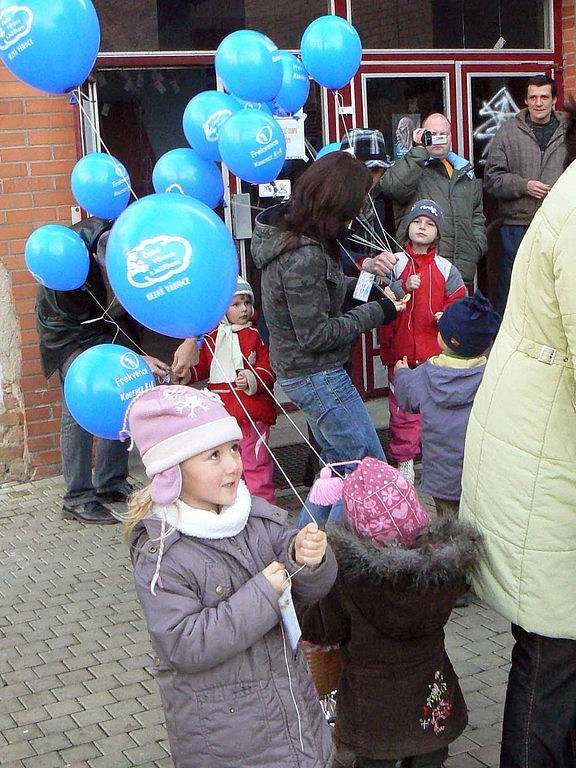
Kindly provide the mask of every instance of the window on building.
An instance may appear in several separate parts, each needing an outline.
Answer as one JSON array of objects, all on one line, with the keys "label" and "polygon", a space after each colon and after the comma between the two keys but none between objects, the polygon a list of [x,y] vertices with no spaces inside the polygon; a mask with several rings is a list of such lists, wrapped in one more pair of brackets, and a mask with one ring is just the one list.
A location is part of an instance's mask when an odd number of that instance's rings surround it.
[{"label": "window on building", "polygon": [[254,29],[269,35],[279,48],[298,48],[301,36],[307,25],[317,17],[330,12],[328,0],[283,0],[273,3],[265,3],[260,0],[166,0],[93,0],[101,22],[102,34],[101,50],[106,52],[163,50],[184,51],[214,50],[226,35],[238,29]]},{"label": "window on building", "polygon": [[360,34],[364,48],[405,49],[492,49],[497,45],[506,49],[542,49],[551,47],[550,22],[550,0],[422,0],[408,4],[400,0],[384,0],[378,4],[370,0],[352,0],[352,20]]}]

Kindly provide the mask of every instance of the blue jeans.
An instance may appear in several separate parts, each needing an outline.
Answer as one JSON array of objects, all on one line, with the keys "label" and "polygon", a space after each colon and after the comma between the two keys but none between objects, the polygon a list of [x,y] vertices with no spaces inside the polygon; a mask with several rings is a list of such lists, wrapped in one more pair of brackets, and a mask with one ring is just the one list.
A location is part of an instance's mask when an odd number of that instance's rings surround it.
[{"label": "blue jeans", "polygon": [[527,226],[519,225],[502,225],[500,231],[502,252],[498,280],[496,309],[502,317],[506,306],[510,285],[513,266],[517,251],[522,240],[528,228]]},{"label": "blue jeans", "polygon": [[[97,438],[95,455],[94,478],[92,474],[92,453],[94,436],[82,428],[70,414],[63,395],[60,439],[63,471],[66,489],[63,500],[66,507],[74,507],[97,499],[96,492],[117,491],[128,491],[128,441],[123,443],[118,440],[110,440]],[[72,355],[59,370],[62,386],[67,370],[77,355]]]},{"label": "blue jeans", "polygon": [[548,638],[537,634],[527,632],[517,625],[512,625],[512,633],[516,641],[512,653],[512,665],[510,670],[504,714],[500,763],[501,768],[572,768],[576,763],[576,640]]},{"label": "blue jeans", "polygon": [[[290,400],[302,410],[318,443],[322,460],[327,463],[332,463],[363,458],[369,456],[385,461],[384,451],[366,408],[349,376],[343,368],[331,370],[291,379],[279,379],[278,382]],[[323,507],[307,501],[306,505],[312,513],[319,525],[342,516],[343,512],[341,503],[336,503],[331,514],[332,507]],[[304,508],[299,519],[299,524],[305,524],[311,519]]]}]

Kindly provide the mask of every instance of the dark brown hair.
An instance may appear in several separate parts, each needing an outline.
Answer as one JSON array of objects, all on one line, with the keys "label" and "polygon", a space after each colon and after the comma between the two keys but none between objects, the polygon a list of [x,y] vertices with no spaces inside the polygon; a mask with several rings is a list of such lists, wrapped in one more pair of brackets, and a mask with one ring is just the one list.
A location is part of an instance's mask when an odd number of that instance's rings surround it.
[{"label": "dark brown hair", "polygon": [[551,92],[552,98],[557,98],[557,85],[555,81],[550,77],[544,74],[540,74],[530,77],[526,84],[526,90],[525,95],[527,99],[528,95],[528,87],[533,86],[542,87],[547,85],[551,85]]},{"label": "dark brown hair", "polygon": [[576,101],[573,96],[565,101],[564,109],[568,115],[568,122],[567,131],[565,137],[566,156],[564,166],[564,170],[576,159]]},{"label": "dark brown hair", "polygon": [[347,224],[359,214],[367,194],[372,187],[372,176],[367,167],[360,161],[346,152],[338,151],[328,154],[313,163],[296,181],[280,228],[286,231],[285,250],[291,249],[297,245],[300,236],[307,236],[321,243],[332,257],[338,258],[338,240]]}]

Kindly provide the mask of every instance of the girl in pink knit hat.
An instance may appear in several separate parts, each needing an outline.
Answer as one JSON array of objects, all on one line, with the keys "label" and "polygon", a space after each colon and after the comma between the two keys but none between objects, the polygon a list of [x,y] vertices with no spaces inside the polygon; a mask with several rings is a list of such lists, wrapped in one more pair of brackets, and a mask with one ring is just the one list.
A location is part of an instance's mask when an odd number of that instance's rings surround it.
[{"label": "girl in pink knit hat", "polygon": [[299,642],[299,629],[292,600],[297,607],[324,597],[336,578],[336,562],[323,534],[314,523],[299,531],[285,529],[287,512],[258,497],[252,497],[243,481],[239,442],[243,436],[236,420],[227,413],[218,395],[181,386],[160,386],[133,399],[127,415],[128,431],[138,448],[151,483],[130,500],[127,528],[136,586],[155,653],[154,668],[164,706],[173,762],[176,768],[208,768],[245,766],[264,768],[293,765],[302,768],[328,768],[332,760],[332,733],[320,708]]},{"label": "girl in pink knit hat", "polygon": [[[444,647],[444,628],[457,598],[466,591],[466,578],[479,558],[480,536],[469,526],[447,518],[431,523],[411,484],[399,471],[376,459],[366,458],[340,485],[348,521],[330,525],[328,537],[338,563],[338,577],[330,593],[318,603],[301,610],[302,637],[315,644],[342,646],[343,669],[338,688],[335,734],[338,755],[334,766],[353,766],[357,768],[392,768],[401,760],[404,768],[439,768],[448,755],[448,745],[462,733],[467,721],[466,707],[457,677]],[[327,481],[334,493],[335,478]]]}]

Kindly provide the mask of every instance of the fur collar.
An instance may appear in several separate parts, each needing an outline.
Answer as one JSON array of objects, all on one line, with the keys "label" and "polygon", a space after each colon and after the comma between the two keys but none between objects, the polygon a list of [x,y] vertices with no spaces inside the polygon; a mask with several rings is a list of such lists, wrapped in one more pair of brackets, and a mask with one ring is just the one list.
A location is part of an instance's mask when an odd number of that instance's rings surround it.
[{"label": "fur collar", "polygon": [[430,525],[427,536],[420,545],[412,549],[404,547],[393,541],[382,545],[377,545],[367,538],[360,538],[352,531],[347,522],[331,525],[328,529],[329,540],[337,558],[339,569],[352,577],[368,577],[371,582],[378,584],[411,581],[417,586],[437,586],[463,578],[476,567],[481,551],[482,539],[480,534],[472,525],[449,519],[438,519]]}]

